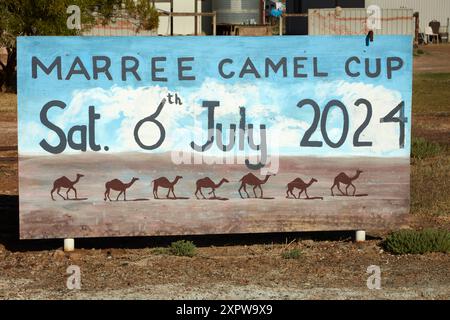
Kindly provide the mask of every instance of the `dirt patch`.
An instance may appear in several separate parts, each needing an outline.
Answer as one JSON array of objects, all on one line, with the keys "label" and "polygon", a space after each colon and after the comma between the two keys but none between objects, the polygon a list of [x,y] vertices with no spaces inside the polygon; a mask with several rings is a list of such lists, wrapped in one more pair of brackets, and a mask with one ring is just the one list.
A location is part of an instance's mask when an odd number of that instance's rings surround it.
[{"label": "dirt patch", "polygon": [[[162,298],[225,299],[247,298],[256,299],[308,299],[321,298],[352,299],[397,298],[402,299],[423,298],[446,299],[450,291],[450,257],[444,254],[430,254],[422,256],[393,256],[382,251],[377,240],[361,244],[342,241],[337,242],[304,240],[289,246],[299,248],[302,253],[300,259],[292,260],[281,259],[281,253],[287,245],[280,244],[200,248],[196,257],[191,258],[157,255],[150,248],[134,249],[82,249],[70,255],[59,251],[17,252],[2,251],[0,265],[2,272],[0,279],[0,298],[32,297],[42,299],[103,298],[124,299]],[[82,276],[82,290],[73,292],[66,288],[66,268],[71,265],[79,265]],[[367,286],[367,268],[371,265],[379,265],[382,273],[382,290],[369,290]]]},{"label": "dirt patch", "polygon": [[449,114],[427,115],[416,115],[413,119],[413,125],[412,132],[413,136],[422,137],[430,141],[436,142],[446,146],[450,146],[450,112]]},{"label": "dirt patch", "polygon": [[419,50],[423,50],[424,54],[416,55],[414,58],[414,71],[420,73],[424,72],[428,73],[432,72],[441,73],[450,72],[450,44],[430,45],[432,44],[424,46],[420,46]]}]

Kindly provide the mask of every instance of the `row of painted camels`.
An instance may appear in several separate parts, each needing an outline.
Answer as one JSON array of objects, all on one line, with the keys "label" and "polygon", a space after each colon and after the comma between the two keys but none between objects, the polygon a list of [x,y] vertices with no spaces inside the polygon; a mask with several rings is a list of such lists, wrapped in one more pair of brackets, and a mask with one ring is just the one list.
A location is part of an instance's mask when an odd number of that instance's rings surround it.
[{"label": "row of painted camels", "polygon": [[[251,198],[246,188],[249,186],[253,189],[254,198],[263,198],[263,192],[262,185],[266,184],[271,175],[266,175],[264,179],[260,179],[252,173],[248,173],[239,180],[240,184],[238,191],[241,198],[245,198],[242,191],[244,191],[247,198]],[[55,200],[53,196],[55,191],[59,196],[65,200],[73,200],[69,198],[69,193],[72,189],[76,195],[74,200],[78,200],[77,191],[74,185],[78,183],[83,174],[77,174],[76,179],[72,181],[65,176],[59,178],[54,181],[53,188],[50,193],[52,200]],[[363,171],[357,170],[355,176],[349,176],[343,172],[336,176],[333,184],[331,188],[331,195],[335,197],[334,188],[338,189],[342,196],[350,196],[348,190],[351,186],[354,190],[351,196],[355,196],[356,188],[352,181],[357,180]],[[196,181],[196,189],[194,195],[200,200],[199,193],[202,199],[207,199],[201,189],[210,189],[209,195],[214,195],[208,199],[227,200],[229,199],[217,197],[215,191],[225,183],[229,183],[229,180],[223,178],[217,184],[207,176]],[[172,182],[165,177],[161,177],[152,181],[153,189],[153,195],[155,199],[160,199],[158,192],[159,188],[169,189],[165,199],[186,199],[184,198],[178,198],[175,194],[174,189],[179,180],[183,178],[182,176],[176,176]],[[118,179],[114,179],[105,183],[104,201],[108,200],[111,201],[110,194],[111,190],[119,192],[116,198],[117,202],[122,194],[125,202],[126,200],[126,190],[130,188],[139,178],[133,177],[129,183],[125,183]],[[319,181],[312,177],[308,183],[304,182],[301,178],[297,178],[287,184],[286,198],[292,197],[299,200],[303,191],[307,199],[311,199],[306,190],[314,183]],[[62,188],[66,189],[66,198],[59,192]],[[341,188],[341,184],[345,186],[345,193]],[[294,190],[298,190],[298,197],[294,194]],[[257,188],[260,192],[259,197],[256,192]]]}]

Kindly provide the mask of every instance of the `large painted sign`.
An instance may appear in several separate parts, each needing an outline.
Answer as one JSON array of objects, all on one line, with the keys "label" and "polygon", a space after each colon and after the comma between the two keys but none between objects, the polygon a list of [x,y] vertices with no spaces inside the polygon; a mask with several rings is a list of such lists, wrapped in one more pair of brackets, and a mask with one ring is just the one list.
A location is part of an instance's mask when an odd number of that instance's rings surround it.
[{"label": "large painted sign", "polygon": [[43,238],[275,232],[325,230],[382,229],[398,227],[406,223],[409,210],[409,168],[412,78],[412,38],[405,36],[379,36],[367,47],[364,37],[318,37],[21,37],[18,41],[20,238]]}]

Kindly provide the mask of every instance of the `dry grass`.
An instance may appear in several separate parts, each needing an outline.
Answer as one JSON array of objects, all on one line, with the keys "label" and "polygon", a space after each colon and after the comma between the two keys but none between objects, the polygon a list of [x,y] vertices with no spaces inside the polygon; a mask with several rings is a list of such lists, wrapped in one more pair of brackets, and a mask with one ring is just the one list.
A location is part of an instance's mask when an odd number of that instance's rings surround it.
[{"label": "dry grass", "polygon": [[426,115],[443,113],[449,115],[450,113],[450,73],[422,73],[420,74],[415,74],[414,77],[413,102],[413,111],[414,115]]},{"label": "dry grass", "polygon": [[[415,74],[413,101],[413,117],[415,121],[413,125],[413,138],[422,143],[416,143],[412,154],[421,154],[413,160],[411,170],[411,191],[412,213],[417,214],[440,215],[450,215],[450,155],[449,148],[450,142],[447,138],[450,132],[449,124],[450,110],[450,73],[426,74]],[[428,156],[425,149],[430,149]]]},{"label": "dry grass", "polygon": [[435,158],[414,161],[411,170],[412,175],[411,180],[411,195],[412,213],[417,214],[444,215],[450,215],[450,157],[447,155],[442,155]]},{"label": "dry grass", "polygon": [[16,121],[17,117],[17,96],[16,94],[8,93],[0,93],[0,121]]}]

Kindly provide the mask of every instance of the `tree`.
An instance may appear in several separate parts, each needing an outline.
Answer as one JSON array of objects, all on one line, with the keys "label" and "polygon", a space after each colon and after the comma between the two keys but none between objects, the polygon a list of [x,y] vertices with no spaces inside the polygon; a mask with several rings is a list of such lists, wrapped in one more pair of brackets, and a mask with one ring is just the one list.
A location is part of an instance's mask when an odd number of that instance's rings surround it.
[{"label": "tree", "polygon": [[[16,36],[29,36],[60,35],[64,36],[77,35],[99,23],[106,24],[118,15],[130,17],[133,21],[137,31],[142,30],[152,30],[157,28],[159,23],[158,13],[150,0],[0,0],[0,47],[6,48],[7,52],[6,64],[0,60],[0,92],[3,84],[8,91],[16,91],[16,71],[17,59]],[[67,28],[67,20],[69,16],[66,11],[70,5],[76,5],[80,8],[82,28],[81,30]]]}]

